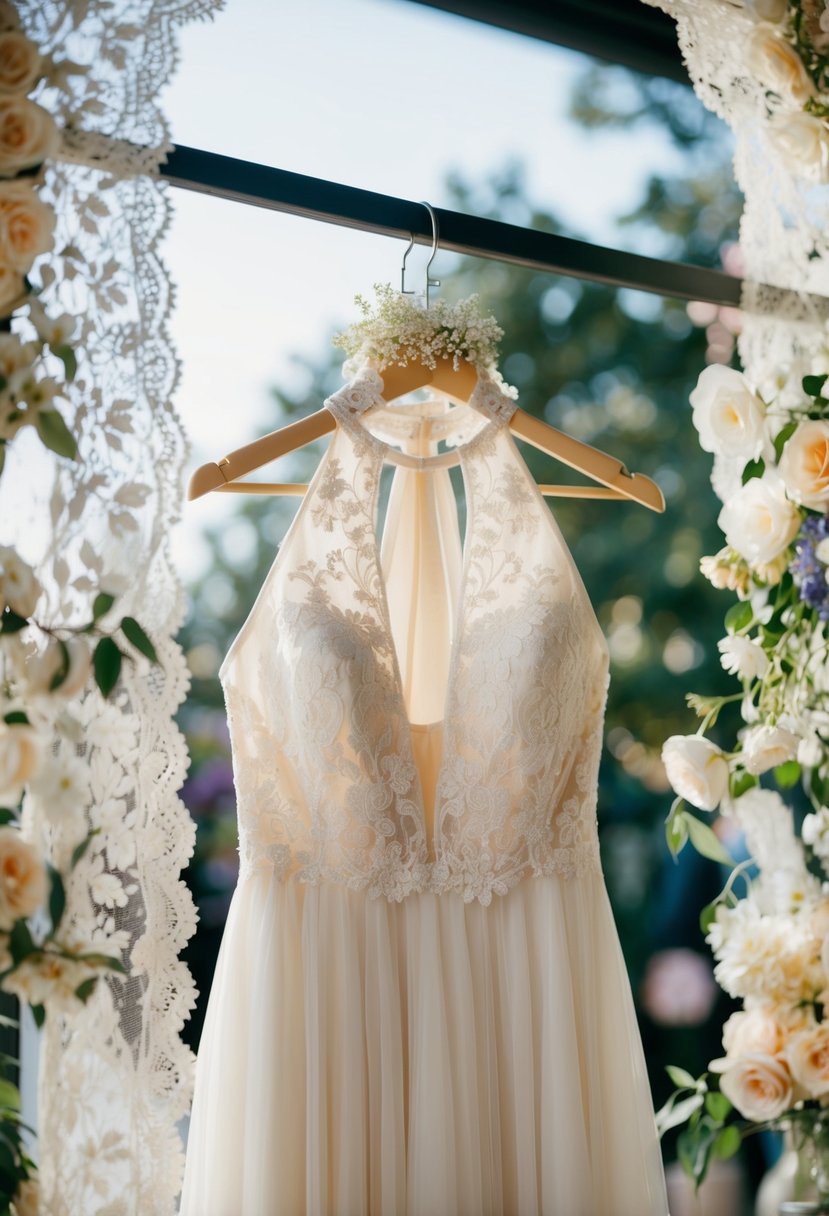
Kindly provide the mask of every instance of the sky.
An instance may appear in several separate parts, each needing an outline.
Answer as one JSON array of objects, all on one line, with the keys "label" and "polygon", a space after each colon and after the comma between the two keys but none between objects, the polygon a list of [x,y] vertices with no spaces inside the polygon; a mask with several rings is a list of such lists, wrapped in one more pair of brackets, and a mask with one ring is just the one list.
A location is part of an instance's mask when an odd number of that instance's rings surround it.
[{"label": "sky", "polygon": [[[660,131],[587,133],[567,120],[569,90],[587,61],[576,53],[402,0],[307,0],[281,4],[268,0],[229,0],[215,20],[183,27],[179,70],[162,98],[175,142],[410,199],[450,206],[445,179],[450,171],[478,183],[513,159],[524,163],[529,196],[593,242],[620,247],[635,239],[616,229],[615,218],[637,203],[647,173],[679,164],[678,154]],[[294,384],[296,353],[313,358],[327,351],[331,332],[356,318],[354,296],[379,281],[397,283],[404,242],[173,189],[174,219],[162,252],[177,289],[172,328],[184,372],[175,402],[193,443],[189,468],[218,457],[277,425],[269,388]],[[186,506],[172,548],[184,581],[203,570],[208,553],[199,536],[206,523],[227,520],[239,500],[215,493]],[[421,272],[427,253],[418,246],[408,264]],[[278,464],[265,475],[280,479]],[[440,278],[440,252],[432,270]]]}]

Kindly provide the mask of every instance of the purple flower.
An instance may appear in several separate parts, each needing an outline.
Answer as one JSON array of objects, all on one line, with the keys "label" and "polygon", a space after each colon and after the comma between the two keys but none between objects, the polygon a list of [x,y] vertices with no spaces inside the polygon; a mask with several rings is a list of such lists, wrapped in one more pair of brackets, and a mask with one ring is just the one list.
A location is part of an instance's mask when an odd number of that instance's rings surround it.
[{"label": "purple flower", "polygon": [[822,621],[829,621],[829,585],[826,578],[827,566],[816,557],[816,550],[821,541],[829,537],[829,518],[824,515],[808,515],[804,521],[800,533],[794,543],[795,555],[789,568],[799,592],[800,598],[816,611]]}]

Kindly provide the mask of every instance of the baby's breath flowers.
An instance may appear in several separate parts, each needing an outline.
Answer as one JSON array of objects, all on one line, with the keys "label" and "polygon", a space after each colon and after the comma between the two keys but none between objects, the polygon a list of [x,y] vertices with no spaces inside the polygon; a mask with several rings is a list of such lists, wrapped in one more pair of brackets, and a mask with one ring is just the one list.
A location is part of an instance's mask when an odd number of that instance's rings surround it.
[{"label": "baby's breath flowers", "polygon": [[476,366],[493,369],[497,362],[498,348],[503,332],[494,317],[480,315],[477,293],[452,305],[441,299],[426,309],[413,298],[395,291],[390,284],[374,284],[377,301],[375,307],[361,295],[354,297],[363,317],[334,338],[334,345],[345,350],[351,360],[374,363],[380,368],[394,364],[405,366],[416,359],[433,369],[439,359],[450,358],[457,370],[461,358]]}]

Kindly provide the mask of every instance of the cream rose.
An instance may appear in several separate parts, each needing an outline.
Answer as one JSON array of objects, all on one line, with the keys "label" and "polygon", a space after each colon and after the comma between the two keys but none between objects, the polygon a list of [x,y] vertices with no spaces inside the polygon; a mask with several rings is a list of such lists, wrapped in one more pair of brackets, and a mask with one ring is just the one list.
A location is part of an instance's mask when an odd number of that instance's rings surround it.
[{"label": "cream rose", "polygon": [[752,774],[759,775],[794,758],[797,754],[799,739],[794,733],[780,726],[757,725],[751,727],[743,734],[742,741],[743,746],[742,757],[746,770]]},{"label": "cream rose", "polygon": [[43,60],[36,46],[18,30],[6,30],[0,33],[0,96],[4,97],[25,95],[31,91],[34,85],[43,73]]},{"label": "cream rose", "polygon": [[694,424],[699,433],[700,443],[704,450],[729,458],[754,459],[761,453],[765,438],[765,408],[762,401],[754,394],[745,378],[736,370],[716,364],[705,368],[690,396]]},{"label": "cream rose", "polygon": [[774,147],[795,174],[817,183],[824,184],[829,182],[829,127],[823,119],[804,112],[779,113],[772,116],[767,125],[768,136]]},{"label": "cream rose", "polygon": [[22,787],[32,779],[39,767],[43,750],[41,738],[32,727],[22,723],[10,725],[0,720],[0,804],[7,805],[16,803],[22,791]]},{"label": "cream rose", "polygon": [[662,758],[670,784],[678,795],[700,809],[710,811],[717,807],[727,792],[728,784],[728,764],[722,751],[714,743],[700,736],[670,736],[663,745]]},{"label": "cream rose", "polygon": [[42,107],[27,99],[1,99],[0,104],[0,176],[12,177],[24,169],[37,166],[57,150],[59,140],[57,128],[51,115]]},{"label": "cream rose", "polygon": [[19,830],[11,827],[1,827],[0,832],[0,928],[8,930],[16,920],[33,915],[44,904],[48,891],[48,882],[46,870],[41,859],[31,844],[23,839]]},{"label": "cream rose", "polygon": [[44,1004],[58,1011],[71,1012],[79,1007],[75,991],[79,985],[96,973],[95,969],[80,961],[51,954],[26,959],[3,979],[3,988],[31,1005]]},{"label": "cream rose", "polygon": [[762,1052],[752,1052],[738,1059],[723,1072],[720,1079],[720,1089],[742,1116],[756,1123],[779,1117],[791,1106],[793,1099],[792,1078],[787,1065],[784,1061]]},{"label": "cream rose", "polygon": [[85,638],[77,636],[68,638],[64,644],[68,655],[68,672],[57,689],[51,690],[52,680],[63,667],[64,655],[59,643],[54,639],[49,639],[43,649],[28,655],[21,675],[31,692],[46,693],[53,691],[57,696],[72,697],[82,690],[86,683],[91,664],[90,648]]},{"label": "cream rose", "polygon": [[788,12],[788,0],[745,0],[745,7],[756,19],[768,22],[780,23]]},{"label": "cream rose", "polygon": [[829,1025],[818,1025],[812,1028],[801,1031],[791,1038],[786,1048],[786,1055],[792,1075],[811,1097],[817,1098],[829,1093]]},{"label": "cream rose", "polygon": [[790,98],[801,106],[815,91],[799,55],[777,27],[768,23],[761,23],[755,29],[748,43],[748,62],[750,69],[765,86],[783,98]]},{"label": "cream rose", "polygon": [[751,478],[723,507],[718,518],[719,525],[725,534],[729,546],[740,554],[751,564],[766,564],[772,562],[792,541],[800,526],[801,517],[797,507],[786,498],[782,481],[767,469],[761,478]]},{"label": "cream rose", "polygon": [[0,259],[18,273],[26,273],[36,257],[52,248],[55,217],[53,209],[42,202],[33,188],[26,180],[0,182]]},{"label": "cream rose", "polygon": [[12,1216],[39,1216],[41,1211],[40,1202],[40,1190],[38,1181],[34,1178],[29,1178],[19,1183],[11,1206]]},{"label": "cream rose", "polygon": [[32,615],[42,589],[35,576],[32,568],[20,558],[12,547],[0,547],[0,610],[7,606],[21,616],[28,617]]},{"label": "cream rose", "polygon": [[785,1032],[779,1020],[769,1008],[758,1007],[751,1010],[744,1010],[732,1014],[725,1024],[723,1030],[723,1046],[728,1056],[733,1058],[753,1053],[759,1053],[771,1056],[777,1055],[783,1048],[785,1041]]},{"label": "cream rose", "polygon": [[829,501],[829,422],[821,420],[810,420],[800,424],[784,446],[778,468],[781,476],[791,497],[805,506],[818,510],[825,510]]}]

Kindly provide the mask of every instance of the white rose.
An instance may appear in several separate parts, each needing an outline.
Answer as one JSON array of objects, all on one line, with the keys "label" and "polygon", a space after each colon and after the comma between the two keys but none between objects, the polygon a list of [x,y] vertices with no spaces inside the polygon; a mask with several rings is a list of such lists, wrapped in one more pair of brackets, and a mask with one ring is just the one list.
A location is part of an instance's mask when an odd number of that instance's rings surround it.
[{"label": "white rose", "polygon": [[29,93],[43,72],[43,60],[35,44],[17,30],[6,30],[0,33],[0,96],[21,96]]},{"label": "white rose", "polygon": [[814,88],[800,57],[794,48],[773,24],[764,23],[757,26],[749,40],[748,49],[748,62],[750,69],[767,88],[784,98],[790,98],[801,106],[814,92]]},{"label": "white rose", "polygon": [[42,739],[32,727],[22,723],[10,725],[0,720],[0,804],[13,805],[18,801],[24,785],[30,781],[39,767],[43,751]]},{"label": "white rose", "polygon": [[806,506],[823,512],[829,502],[829,422],[821,420],[810,420],[800,424],[784,446],[779,464],[779,472],[792,498]]},{"label": "white rose", "polygon": [[706,367],[699,377],[697,385],[690,395],[694,424],[699,433],[700,443],[704,450],[730,458],[740,458],[747,461],[759,456],[764,446],[765,434],[764,430],[765,410],[763,403],[752,391],[746,379],[736,370],[717,364]]},{"label": "white rose", "polygon": [[55,153],[59,143],[58,130],[52,117],[46,109],[27,99],[0,99],[0,177],[14,177],[22,170],[36,166]]},{"label": "white rose", "polygon": [[23,839],[18,828],[0,827],[0,928],[9,930],[15,921],[32,915],[44,904],[48,891],[48,883],[46,870],[41,859],[31,844]]},{"label": "white rose", "polygon": [[725,670],[743,679],[753,680],[764,676],[768,670],[769,660],[761,645],[751,639],[741,636],[728,636],[718,641],[718,649],[721,655],[721,664]]},{"label": "white rose", "polygon": [[755,19],[769,22],[780,23],[788,13],[788,0],[744,0],[746,8]]},{"label": "white rose", "polygon": [[22,617],[30,617],[33,613],[42,589],[35,576],[32,568],[20,558],[12,547],[0,547],[0,610],[7,606]]},{"label": "white rose", "polygon": [[798,750],[799,740],[794,733],[781,726],[757,725],[749,728],[742,736],[743,749],[742,758],[746,770],[755,775],[761,774],[794,758]]},{"label": "white rose", "polygon": [[76,988],[97,972],[91,966],[78,960],[50,953],[27,958],[8,974],[1,984],[4,989],[30,1005],[45,1005],[59,1012],[71,1013],[80,1007],[75,992]]},{"label": "white rose", "polygon": [[824,184],[829,181],[829,127],[823,119],[804,112],[779,113],[772,116],[767,125],[768,137],[779,154],[794,173],[816,183]]},{"label": "white rose", "polygon": [[786,1054],[790,1069],[795,1079],[808,1093],[811,1097],[820,1097],[829,1092],[829,1026],[819,1025],[795,1034],[787,1045]]},{"label": "white rose", "polygon": [[728,1056],[732,1058],[758,1052],[765,1055],[774,1056],[782,1050],[785,1040],[785,1032],[780,1022],[771,1009],[762,1007],[749,1010],[743,1010],[732,1014],[725,1024],[723,1030],[723,1046]]},{"label": "white rose", "polygon": [[86,683],[91,664],[91,653],[86,639],[80,636],[68,638],[64,644],[68,655],[68,668],[66,676],[57,689],[51,690],[52,681],[64,665],[64,655],[57,639],[49,639],[43,648],[28,655],[21,675],[31,692],[48,693],[52,691],[59,696],[72,697],[82,690]]},{"label": "white rose", "polygon": [[785,1062],[761,1052],[753,1052],[738,1059],[720,1076],[720,1090],[727,1097],[742,1116],[754,1122],[762,1122],[778,1117],[791,1106],[793,1099],[793,1090],[791,1074]]},{"label": "white rose", "polygon": [[750,563],[766,564],[772,562],[792,541],[800,526],[801,517],[797,507],[786,498],[782,483],[776,475],[767,470],[762,477],[749,479],[723,507],[718,518],[719,525],[725,534],[728,544]]},{"label": "white rose", "polygon": [[41,1211],[40,1202],[40,1191],[39,1184],[36,1178],[29,1178],[19,1183],[12,1204],[12,1216],[39,1216]]},{"label": "white rose", "polygon": [[719,805],[728,788],[728,764],[722,751],[715,744],[701,736],[670,736],[663,745],[662,757],[670,784],[678,795],[701,810],[713,810]]},{"label": "white rose", "polygon": [[37,256],[50,250],[53,245],[53,235],[56,219],[54,210],[40,200],[36,191],[26,180],[0,181],[0,258],[14,271],[25,275]]}]

